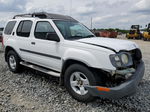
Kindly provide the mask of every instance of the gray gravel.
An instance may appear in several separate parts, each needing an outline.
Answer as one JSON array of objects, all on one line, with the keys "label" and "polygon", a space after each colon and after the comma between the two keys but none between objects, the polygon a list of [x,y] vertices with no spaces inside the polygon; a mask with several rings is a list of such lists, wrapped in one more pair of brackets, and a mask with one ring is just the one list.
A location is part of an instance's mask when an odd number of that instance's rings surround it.
[{"label": "gray gravel", "polygon": [[79,102],[70,97],[65,88],[59,85],[59,79],[30,69],[24,68],[25,69],[23,73],[18,74],[14,74],[9,71],[7,65],[4,60],[4,55],[0,47],[0,112],[53,112],[57,111],[64,112],[75,112],[115,112],[150,112],[150,49],[149,51],[150,46],[150,42],[136,41],[139,44],[142,50],[143,54],[143,58],[145,62],[146,68],[145,76],[139,85],[137,92],[134,96],[129,97],[117,100],[106,100],[98,99],[94,102],[88,103],[89,104],[81,103]]}]

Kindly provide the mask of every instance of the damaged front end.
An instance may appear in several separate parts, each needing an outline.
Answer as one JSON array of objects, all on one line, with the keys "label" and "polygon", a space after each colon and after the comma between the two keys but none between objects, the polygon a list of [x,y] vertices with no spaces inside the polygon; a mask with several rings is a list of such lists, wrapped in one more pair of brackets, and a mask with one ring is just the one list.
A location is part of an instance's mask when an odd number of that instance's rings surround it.
[{"label": "damaged front end", "polygon": [[[97,96],[103,98],[108,98],[115,99],[122,98],[122,97],[131,95],[135,93],[139,82],[140,82],[144,74],[145,68],[144,63],[142,60],[142,55],[140,50],[138,49],[136,49],[129,52],[123,52],[119,53],[116,55],[111,55],[110,57],[114,66],[116,66],[117,70],[109,72],[105,72],[105,84],[104,84],[101,86],[86,86],[86,87],[93,96]],[[124,54],[127,56],[123,56]],[[123,57],[125,58],[123,59],[122,57]],[[114,62],[115,61],[117,62]]]}]

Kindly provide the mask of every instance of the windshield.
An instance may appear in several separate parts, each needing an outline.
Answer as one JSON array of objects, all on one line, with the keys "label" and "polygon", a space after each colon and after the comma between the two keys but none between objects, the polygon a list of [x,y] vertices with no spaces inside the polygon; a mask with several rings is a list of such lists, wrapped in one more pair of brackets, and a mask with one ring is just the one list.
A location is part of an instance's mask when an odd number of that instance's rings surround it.
[{"label": "windshield", "polygon": [[94,37],[95,35],[87,28],[83,25],[77,22],[71,21],[54,20],[54,22],[66,40],[67,39],[71,40],[74,39],[72,40],[76,39],[80,39]]}]

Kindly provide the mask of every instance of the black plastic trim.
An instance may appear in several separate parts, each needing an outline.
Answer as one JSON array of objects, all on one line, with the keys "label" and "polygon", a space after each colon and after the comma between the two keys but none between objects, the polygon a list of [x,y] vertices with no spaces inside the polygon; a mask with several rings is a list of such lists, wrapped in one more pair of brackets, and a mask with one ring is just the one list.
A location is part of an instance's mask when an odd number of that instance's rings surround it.
[{"label": "black plastic trim", "polygon": [[20,47],[20,51],[31,53],[43,56],[56,59],[61,60],[61,57],[51,55],[47,54],[45,54],[33,51],[22,49]]},{"label": "black plastic trim", "polygon": [[54,70],[54,69],[41,66],[30,62],[26,62],[32,65],[34,65],[38,67],[52,71],[52,72],[61,73],[60,71]]},{"label": "black plastic trim", "polygon": [[15,19],[17,18],[15,17],[30,17],[34,18],[37,17],[41,19],[59,19],[73,21],[78,21],[73,18],[72,17],[63,15],[50,13],[44,12],[37,12],[35,13],[24,14],[16,15],[12,18]]}]

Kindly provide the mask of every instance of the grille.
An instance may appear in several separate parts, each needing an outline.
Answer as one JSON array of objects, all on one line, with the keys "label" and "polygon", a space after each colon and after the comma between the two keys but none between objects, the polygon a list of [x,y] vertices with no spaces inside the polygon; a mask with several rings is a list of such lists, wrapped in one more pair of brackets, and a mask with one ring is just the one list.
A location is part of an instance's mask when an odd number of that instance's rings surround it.
[{"label": "grille", "polygon": [[131,51],[133,61],[133,65],[135,69],[136,68],[138,63],[139,63],[142,58],[142,54],[140,49],[135,49]]},{"label": "grille", "polygon": [[138,61],[140,61],[142,58],[142,54],[140,49],[136,49],[132,51],[132,54],[133,60]]}]

